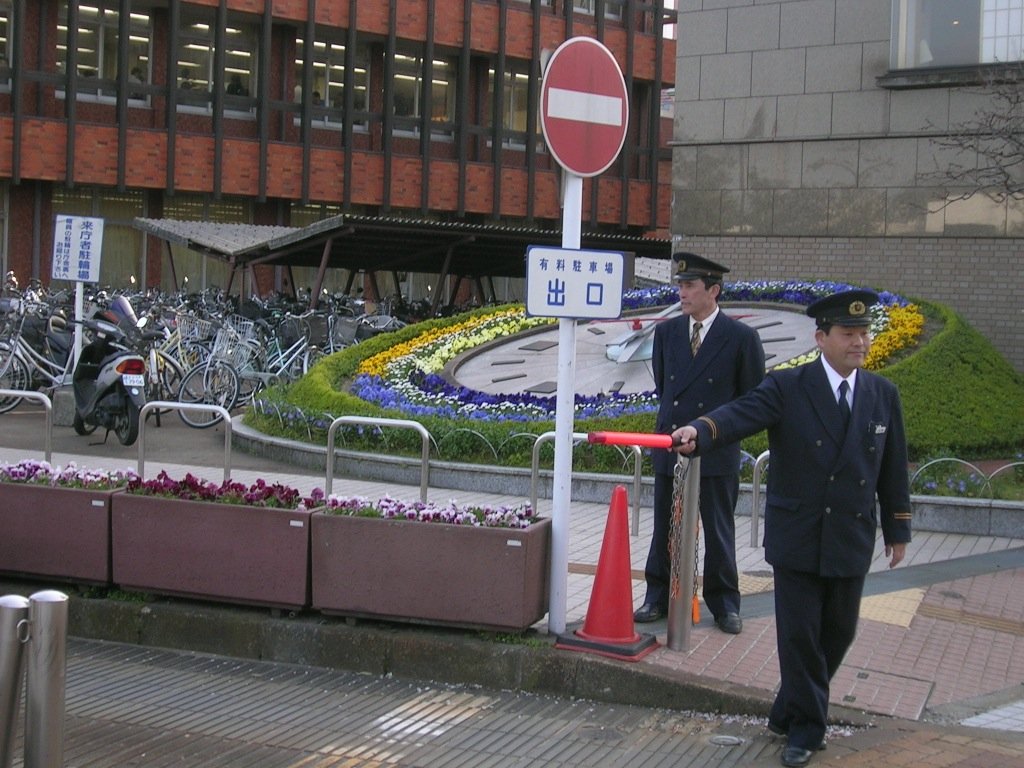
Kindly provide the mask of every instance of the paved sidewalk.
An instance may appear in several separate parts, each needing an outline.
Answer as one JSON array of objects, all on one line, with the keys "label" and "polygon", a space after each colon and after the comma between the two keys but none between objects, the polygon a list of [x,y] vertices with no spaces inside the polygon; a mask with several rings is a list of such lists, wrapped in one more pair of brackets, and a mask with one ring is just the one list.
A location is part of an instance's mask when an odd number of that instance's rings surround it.
[{"label": "paved sidewalk", "polygon": [[[879,548],[867,584],[859,635],[833,685],[833,716],[876,727],[839,733],[826,752],[816,756],[813,765],[878,766],[1024,766],[1024,538],[967,536],[917,531],[904,564],[890,572]],[[749,518],[738,518],[738,558],[742,577],[744,630],[740,636],[725,635],[714,628],[706,611],[685,653],[666,648],[666,622],[635,626],[638,632],[653,632],[663,645],[639,662],[611,662],[626,672],[677,679],[688,684],[741,691],[768,704],[778,683],[770,572],[760,548],[750,546]],[[570,630],[581,625],[586,616],[608,514],[606,504],[572,504],[569,544],[569,573],[566,615]],[[639,535],[630,538],[634,607],[643,601],[642,569],[650,536],[650,510],[643,510]],[[334,492],[418,497],[418,488],[335,478]],[[135,468],[134,461],[113,460],[93,453],[54,453],[52,463]],[[323,486],[323,478],[279,465],[273,479],[307,491]],[[160,461],[146,463],[147,477],[164,468],[175,477],[191,471],[219,481],[223,470]],[[430,499],[511,503],[523,499],[431,488]],[[231,475],[242,483],[268,477],[267,469],[238,469]],[[26,456],[26,450],[0,448],[0,461],[17,461]],[[540,514],[550,514],[550,501],[540,501]],[[535,626],[540,635],[547,636],[546,619]]]}]

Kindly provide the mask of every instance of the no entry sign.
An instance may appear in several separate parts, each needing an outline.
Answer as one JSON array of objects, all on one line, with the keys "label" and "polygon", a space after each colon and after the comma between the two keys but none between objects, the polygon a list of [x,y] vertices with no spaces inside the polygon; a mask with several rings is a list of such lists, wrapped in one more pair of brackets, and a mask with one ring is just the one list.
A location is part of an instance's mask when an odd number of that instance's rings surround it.
[{"label": "no entry sign", "polygon": [[625,141],[629,114],[628,95],[621,69],[611,52],[599,41],[586,37],[574,37],[561,44],[551,56],[543,76],[541,95],[541,127],[548,146],[555,159],[565,170],[582,177],[596,176],[606,170],[616,159]]}]

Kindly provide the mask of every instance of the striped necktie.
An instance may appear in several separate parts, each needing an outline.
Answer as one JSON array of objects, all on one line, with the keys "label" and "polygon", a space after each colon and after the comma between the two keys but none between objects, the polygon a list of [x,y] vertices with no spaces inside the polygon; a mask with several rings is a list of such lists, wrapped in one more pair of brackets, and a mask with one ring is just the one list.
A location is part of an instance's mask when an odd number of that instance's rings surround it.
[{"label": "striped necktie", "polygon": [[701,344],[700,331],[702,327],[702,323],[698,321],[694,323],[690,341],[691,351],[691,355],[695,356]]}]

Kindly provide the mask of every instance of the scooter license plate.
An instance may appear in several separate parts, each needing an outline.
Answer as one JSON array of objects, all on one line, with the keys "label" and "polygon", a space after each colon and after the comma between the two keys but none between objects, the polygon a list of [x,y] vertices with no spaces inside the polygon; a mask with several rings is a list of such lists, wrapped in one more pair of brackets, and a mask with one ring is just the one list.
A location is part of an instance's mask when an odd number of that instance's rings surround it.
[{"label": "scooter license plate", "polygon": [[122,374],[122,383],[127,387],[144,387],[145,384],[144,375],[140,374]]}]

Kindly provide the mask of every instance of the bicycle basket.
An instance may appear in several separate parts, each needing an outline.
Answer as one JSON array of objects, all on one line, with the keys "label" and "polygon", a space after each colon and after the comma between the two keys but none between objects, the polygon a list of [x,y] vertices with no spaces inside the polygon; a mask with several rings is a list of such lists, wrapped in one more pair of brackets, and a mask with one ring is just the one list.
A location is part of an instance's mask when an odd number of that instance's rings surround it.
[{"label": "bicycle basket", "polygon": [[237,369],[242,369],[256,356],[256,347],[251,341],[243,338],[231,327],[224,327],[217,331],[211,352],[211,357],[217,360],[221,360],[229,363]]},{"label": "bicycle basket", "polygon": [[257,339],[255,322],[240,315],[234,314],[226,318],[226,322],[242,339],[249,340],[253,340]]},{"label": "bicycle basket", "polygon": [[213,328],[212,322],[190,314],[179,313],[176,317],[176,323],[180,336],[182,340],[199,341],[206,340],[212,336]]},{"label": "bicycle basket", "polygon": [[299,318],[286,318],[279,323],[275,329],[275,333],[282,347],[286,349],[297,343],[301,339],[306,339],[308,342],[307,333],[307,327]]},{"label": "bicycle basket", "polygon": [[356,342],[359,323],[357,319],[352,317],[339,316],[335,318],[334,329],[334,341],[337,346],[348,346]]}]

